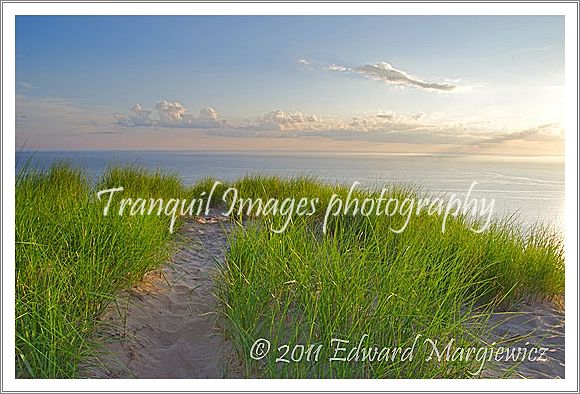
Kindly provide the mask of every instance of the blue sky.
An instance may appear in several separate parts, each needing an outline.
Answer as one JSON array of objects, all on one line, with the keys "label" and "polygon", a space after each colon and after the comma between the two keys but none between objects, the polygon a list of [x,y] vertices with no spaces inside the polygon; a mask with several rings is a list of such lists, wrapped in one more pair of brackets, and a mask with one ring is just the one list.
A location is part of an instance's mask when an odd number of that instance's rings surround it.
[{"label": "blue sky", "polygon": [[343,150],[352,145],[375,150],[450,151],[517,152],[523,145],[561,147],[564,91],[564,17],[445,17],[423,16],[393,17],[215,17],[209,16],[159,17],[40,17],[18,16],[16,28],[17,136],[39,148],[106,148],[112,145],[128,148],[169,148],[173,145],[209,149],[227,144],[229,148],[278,148],[284,141],[298,150],[302,145],[327,146]]}]

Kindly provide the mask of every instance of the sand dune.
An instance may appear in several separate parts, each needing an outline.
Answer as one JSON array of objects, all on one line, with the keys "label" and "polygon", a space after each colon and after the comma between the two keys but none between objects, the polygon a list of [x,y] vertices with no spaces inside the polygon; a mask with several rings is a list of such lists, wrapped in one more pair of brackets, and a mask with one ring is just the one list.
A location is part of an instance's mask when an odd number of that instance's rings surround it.
[{"label": "sand dune", "polygon": [[[227,245],[226,236],[230,224],[217,216],[187,222],[182,228],[180,245],[170,264],[157,271],[150,273],[140,285],[120,295],[116,304],[110,306],[102,319],[103,326],[98,332],[97,341],[103,344],[99,355],[83,367],[82,376],[94,378],[243,378],[242,370],[231,343],[226,340],[217,315],[212,276],[216,268],[215,259],[223,259]],[[514,311],[494,314],[489,322],[491,333],[490,342],[501,342],[506,346],[543,346],[549,348],[547,361],[524,362],[518,365],[503,363],[487,367],[482,377],[504,377],[507,370],[513,370],[510,377],[533,378],[563,378],[565,370],[564,361],[564,315],[551,303],[535,302],[521,305]]]},{"label": "sand dune", "polygon": [[214,258],[223,258],[226,243],[224,227],[227,223],[202,224],[191,220],[182,227],[183,242],[169,265],[148,275],[143,283],[122,295],[116,306],[112,304],[103,317],[105,325],[98,335],[104,344],[99,356],[86,371],[87,377],[120,378],[217,378],[238,376],[237,372],[228,367],[230,358],[234,354],[230,345],[225,339],[217,322],[216,310],[211,277],[215,268]]},{"label": "sand dune", "polygon": [[546,360],[526,361],[516,364],[508,364],[504,362],[496,369],[489,370],[483,375],[490,377],[501,377],[507,368],[514,367],[514,373],[512,377],[533,378],[565,378],[565,320],[563,311],[551,302],[535,302],[521,304],[511,312],[495,313],[488,322],[491,328],[491,341],[503,342],[502,346],[534,348],[546,348]]}]

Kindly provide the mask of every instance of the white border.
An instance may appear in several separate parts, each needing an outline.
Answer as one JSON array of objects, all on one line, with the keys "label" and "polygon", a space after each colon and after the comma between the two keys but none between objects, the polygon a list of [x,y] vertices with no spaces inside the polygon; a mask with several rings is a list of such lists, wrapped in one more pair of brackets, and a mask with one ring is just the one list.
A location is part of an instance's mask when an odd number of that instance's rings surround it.
[{"label": "white border", "polygon": [[[575,391],[578,371],[577,358],[577,302],[578,296],[577,269],[577,173],[577,70],[577,4],[518,3],[504,4],[489,4],[383,3],[375,4],[317,3],[250,4],[246,3],[182,3],[162,4],[140,3],[65,3],[3,3],[2,29],[3,115],[2,131],[3,135],[3,230],[3,288],[2,301],[4,317],[2,366],[4,378],[2,390],[15,391],[90,391],[165,391],[271,391],[275,390],[374,391],[500,391],[512,390],[539,391]],[[14,323],[15,270],[13,264],[15,252],[14,216],[15,120],[15,15],[30,15],[302,15],[565,15],[566,75],[566,121],[565,128],[566,148],[565,189],[566,213],[566,378],[561,380],[301,380],[43,380],[15,380]]]}]

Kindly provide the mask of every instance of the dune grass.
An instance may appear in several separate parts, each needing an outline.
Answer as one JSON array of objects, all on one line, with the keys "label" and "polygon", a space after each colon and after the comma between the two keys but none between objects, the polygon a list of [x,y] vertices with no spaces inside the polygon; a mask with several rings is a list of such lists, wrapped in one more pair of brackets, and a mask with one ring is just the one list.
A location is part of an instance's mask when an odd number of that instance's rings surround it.
[{"label": "dune grass", "polygon": [[[485,346],[486,321],[493,308],[529,297],[556,297],[564,293],[564,262],[560,238],[539,227],[526,237],[514,226],[507,223],[496,223],[482,235],[468,229],[466,218],[458,217],[448,222],[446,232],[441,232],[441,219],[424,215],[411,220],[406,230],[399,235],[389,230],[389,226],[402,221],[403,217],[339,216],[331,219],[328,232],[323,234],[320,227],[321,218],[315,215],[307,218],[296,216],[284,234],[275,234],[269,230],[271,218],[248,222],[230,235],[230,249],[220,271],[219,293],[230,334],[237,346],[248,376],[273,378],[469,378],[479,371],[479,362],[460,360],[445,362],[425,361],[433,347],[420,341],[412,362],[398,358],[384,362],[330,361],[336,354],[336,339],[351,341],[339,344],[349,350],[362,342],[363,347],[411,347],[418,335],[446,344],[453,338],[457,347]],[[326,202],[332,193],[346,196],[347,188],[328,186],[305,178],[285,180],[279,178],[255,176],[240,180],[236,185],[243,195],[264,198],[302,195],[319,196]],[[261,360],[251,359],[252,345],[260,337],[271,342],[271,352]],[[390,192],[401,197],[418,192],[414,189],[395,187]],[[316,349],[321,345],[319,360],[308,359],[304,349]],[[361,191],[359,196],[374,195],[376,191]]]},{"label": "dune grass", "polygon": [[131,194],[146,197],[173,197],[187,192],[174,175],[153,174],[137,168],[109,169],[95,186],[90,185],[84,172],[65,164],[58,164],[46,171],[26,170],[18,174],[16,188],[16,359],[17,377],[59,378],[76,376],[79,362],[92,348],[87,341],[93,332],[97,318],[114,298],[118,289],[127,288],[141,279],[146,272],[159,266],[169,257],[171,237],[166,216],[133,216],[103,215],[103,202],[97,200],[95,190],[123,185]]},{"label": "dune grass", "polygon": [[[248,356],[253,342],[260,337],[271,341],[273,349],[282,344],[328,344],[333,337],[357,341],[367,334],[366,344],[409,347],[418,334],[443,341],[453,338],[462,346],[480,344],[488,312],[500,303],[510,303],[525,297],[558,297],[564,290],[564,262],[560,237],[540,229],[525,237],[512,225],[498,222],[482,235],[469,231],[463,218],[452,219],[443,234],[439,218],[426,216],[413,219],[405,232],[395,234],[387,229],[403,218],[337,216],[330,219],[327,233],[321,231],[322,210],[309,217],[294,216],[284,234],[274,234],[268,227],[280,224],[282,217],[238,218],[240,224],[229,235],[228,255],[217,271],[216,289],[228,334],[234,342],[248,376],[271,377],[405,378],[434,377],[472,377],[469,371],[478,370],[471,362],[434,363],[425,361],[376,363],[328,363],[329,354],[322,352],[319,362],[276,363],[272,356],[256,361]],[[147,171],[136,167],[111,168],[93,185],[82,171],[61,163],[46,171],[26,170],[16,176],[16,377],[50,378],[77,377],[79,363],[92,352],[91,338],[100,315],[118,291],[140,281],[145,273],[165,262],[171,253],[173,240],[168,230],[170,218],[166,216],[103,216],[103,201],[97,200],[95,191],[123,185],[125,195],[146,198],[191,198],[209,191],[215,180],[206,179],[186,188],[175,175]],[[333,193],[347,195],[345,187],[326,185],[306,176],[288,179],[250,175],[230,184],[221,185],[214,203],[228,186],[234,186],[244,198],[318,197],[325,205]],[[391,190],[402,197],[419,191],[401,187]],[[372,191],[357,191],[357,196],[373,195]]]}]

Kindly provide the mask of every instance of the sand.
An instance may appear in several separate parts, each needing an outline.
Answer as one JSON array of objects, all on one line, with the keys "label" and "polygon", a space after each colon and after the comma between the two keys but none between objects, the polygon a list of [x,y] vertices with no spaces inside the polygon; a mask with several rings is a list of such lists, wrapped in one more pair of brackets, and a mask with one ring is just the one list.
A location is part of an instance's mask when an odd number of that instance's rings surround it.
[{"label": "sand", "polygon": [[[96,342],[102,344],[98,355],[81,367],[81,376],[91,378],[238,378],[243,377],[242,368],[231,343],[227,340],[223,332],[223,323],[216,312],[217,308],[212,276],[216,269],[216,260],[223,261],[227,244],[226,235],[231,225],[222,217],[215,215],[186,222],[180,231],[183,240],[169,264],[147,275],[143,282],[129,291],[120,294],[117,302],[111,305],[101,319],[102,325],[97,331]],[[491,332],[488,342],[505,342],[505,346],[548,347],[547,361],[524,362],[518,365],[503,362],[485,368],[482,377],[502,377],[510,366],[516,370],[510,377],[531,378],[564,378],[564,316],[554,304],[535,302],[520,305],[508,313],[497,313],[488,321]]]},{"label": "sand", "polygon": [[488,377],[501,377],[510,366],[515,367],[513,377],[540,379],[547,378],[565,378],[565,318],[561,307],[555,303],[534,301],[518,305],[509,312],[497,313],[493,315],[488,324],[491,329],[490,341],[495,341],[506,347],[537,348],[546,348],[546,360],[525,361],[516,365],[502,361],[496,368],[487,370],[483,376]]},{"label": "sand", "polygon": [[233,348],[223,335],[216,312],[216,299],[213,293],[212,275],[215,271],[215,259],[223,260],[226,246],[226,229],[230,224],[216,216],[186,222],[180,232],[183,239],[171,262],[161,269],[150,273],[140,285],[119,295],[116,305],[111,305],[101,319],[104,324],[98,331],[97,341],[102,343],[98,356],[83,368],[83,376],[93,378],[207,378],[240,377],[239,372],[233,366],[237,365]]}]

